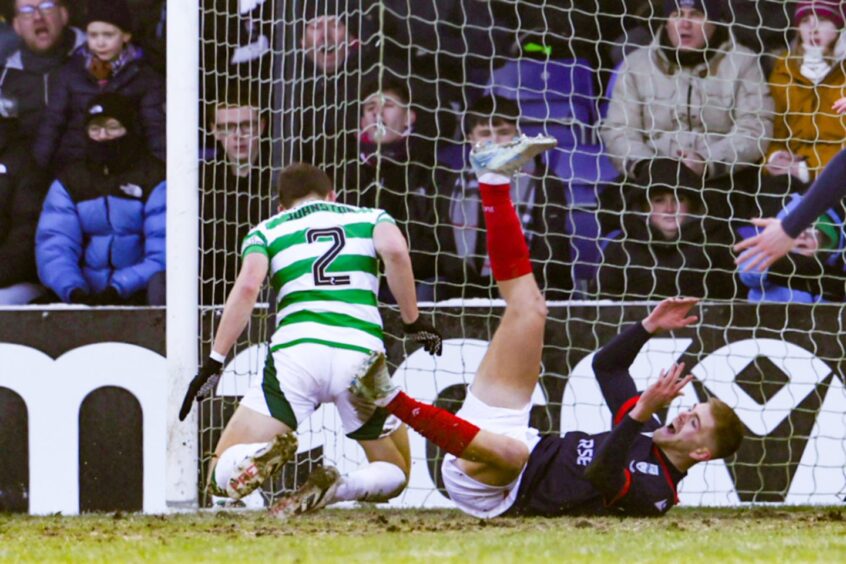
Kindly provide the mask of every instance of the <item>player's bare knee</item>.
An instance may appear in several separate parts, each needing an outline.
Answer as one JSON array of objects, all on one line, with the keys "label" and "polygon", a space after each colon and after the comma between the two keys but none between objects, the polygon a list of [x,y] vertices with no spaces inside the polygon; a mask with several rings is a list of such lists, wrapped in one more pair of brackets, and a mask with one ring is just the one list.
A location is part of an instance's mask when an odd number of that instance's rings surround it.
[{"label": "player's bare knee", "polygon": [[548,308],[545,300],[540,292],[535,289],[534,291],[530,292],[524,304],[521,308],[521,314],[539,323],[545,323],[548,316]]},{"label": "player's bare knee", "polygon": [[519,474],[527,463],[529,456],[529,451],[524,443],[513,439],[509,439],[502,444],[498,450],[498,466],[503,470]]}]

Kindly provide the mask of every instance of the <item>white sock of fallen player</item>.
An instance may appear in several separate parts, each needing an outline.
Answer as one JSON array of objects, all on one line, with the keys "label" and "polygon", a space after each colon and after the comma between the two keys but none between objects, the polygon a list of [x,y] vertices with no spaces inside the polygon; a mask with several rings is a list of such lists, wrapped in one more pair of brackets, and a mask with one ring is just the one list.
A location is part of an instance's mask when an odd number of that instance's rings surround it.
[{"label": "white sock of fallen player", "polygon": [[403,471],[397,466],[388,462],[376,461],[344,476],[335,493],[333,501],[367,501],[376,502],[387,501],[396,495],[405,486],[406,477]]}]

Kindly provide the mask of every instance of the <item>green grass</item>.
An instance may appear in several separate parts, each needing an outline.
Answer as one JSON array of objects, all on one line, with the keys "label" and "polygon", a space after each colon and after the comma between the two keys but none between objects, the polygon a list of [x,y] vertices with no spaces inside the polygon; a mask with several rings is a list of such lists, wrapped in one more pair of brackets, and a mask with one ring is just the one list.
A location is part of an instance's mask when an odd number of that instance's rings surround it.
[{"label": "green grass", "polygon": [[725,561],[846,562],[846,520],[840,508],[745,508],[741,509],[676,509],[663,519],[582,518],[477,520],[454,511],[373,509],[333,510],[286,522],[277,521],[263,512],[182,514],[163,516],[96,514],[75,517],[0,515],[0,561],[98,561],[240,562],[277,561],[395,562],[416,561],[432,563],[488,561],[523,562],[710,562],[714,564]]}]

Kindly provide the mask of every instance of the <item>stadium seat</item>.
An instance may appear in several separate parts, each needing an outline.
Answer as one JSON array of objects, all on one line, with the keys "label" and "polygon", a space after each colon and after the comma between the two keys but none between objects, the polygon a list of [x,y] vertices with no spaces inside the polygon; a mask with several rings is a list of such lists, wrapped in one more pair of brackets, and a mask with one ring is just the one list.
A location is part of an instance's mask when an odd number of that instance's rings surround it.
[{"label": "stadium seat", "polygon": [[554,119],[573,118],[588,124],[594,123],[596,116],[595,108],[596,94],[593,69],[588,61],[578,58],[574,59],[547,60],[523,59],[510,61],[493,72],[488,90],[492,94],[518,101],[524,118],[541,119]]},{"label": "stadium seat", "polygon": [[550,165],[558,177],[571,185],[582,186],[593,186],[613,181],[619,174],[604,151],[602,145],[596,144],[578,144],[571,146],[560,144],[558,148],[553,151],[550,158]]},{"label": "stadium seat", "polygon": [[464,169],[469,151],[469,145],[466,143],[458,143],[440,140],[438,143],[437,156],[437,166],[446,168],[452,171],[460,171]]},{"label": "stadium seat", "polygon": [[583,288],[593,279],[601,259],[600,240],[600,225],[597,215],[599,194],[606,184],[615,180],[618,175],[600,144],[578,144],[571,146],[561,145],[552,152],[549,161],[550,167],[568,186],[567,200],[571,206],[568,218],[568,229],[571,236],[571,254],[574,264],[573,272],[576,288]]}]

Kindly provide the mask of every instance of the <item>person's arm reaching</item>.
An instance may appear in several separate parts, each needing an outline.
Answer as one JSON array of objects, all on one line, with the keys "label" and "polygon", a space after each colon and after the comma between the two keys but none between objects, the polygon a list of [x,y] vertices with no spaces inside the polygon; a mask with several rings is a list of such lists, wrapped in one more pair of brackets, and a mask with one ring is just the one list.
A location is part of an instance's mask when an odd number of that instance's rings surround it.
[{"label": "person's arm reaching", "polygon": [[212,354],[225,358],[248,324],[269,268],[269,260],[267,256],[259,253],[252,253],[245,257],[241,270],[233,288],[228,297],[221,320],[216,332],[212,350]]},{"label": "person's arm reaching", "polygon": [[793,248],[796,237],[813,223],[817,218],[846,197],[846,148],[833,158],[818,177],[797,207],[780,221],[774,218],[758,218],[751,220],[754,225],[765,228],[760,234],[742,241],[734,247],[734,251],[743,251],[736,259],[736,265],[744,264],[744,270],[752,270],[763,271],[789,252]]},{"label": "person's arm reaching", "polygon": [[269,268],[269,259],[266,254],[254,252],[245,256],[241,270],[233,288],[228,297],[221,320],[216,333],[210,356],[203,364],[198,374],[191,382],[184,398],[179,415],[180,421],[184,420],[190,411],[195,399],[201,399],[208,395],[216,385],[225,359],[238,338],[246,328]]},{"label": "person's arm reaching", "polygon": [[373,236],[375,248],[384,263],[387,283],[399,307],[402,320],[404,324],[410,324],[417,320],[419,313],[417,305],[415,283],[408,247],[400,229],[393,223],[383,221],[375,226]]},{"label": "person's arm reaching", "polygon": [[442,339],[439,333],[429,324],[420,318],[417,302],[413,270],[406,241],[399,228],[393,222],[381,221],[375,226],[373,235],[374,245],[385,266],[385,275],[389,287],[399,307],[405,333],[422,344],[425,350],[431,354],[441,355],[442,349]]},{"label": "person's arm reaching", "polygon": [[601,349],[593,358],[593,369],[607,404],[611,410],[616,422],[622,417],[621,409],[630,401],[633,406],[637,391],[628,370],[643,346],[654,333],[684,328],[697,321],[697,317],[688,315],[692,307],[698,303],[698,298],[668,298],[659,303],[642,322],[634,324],[619,334]]}]

